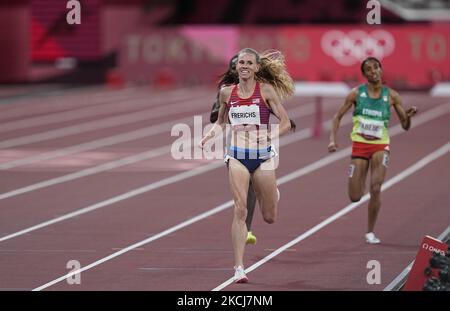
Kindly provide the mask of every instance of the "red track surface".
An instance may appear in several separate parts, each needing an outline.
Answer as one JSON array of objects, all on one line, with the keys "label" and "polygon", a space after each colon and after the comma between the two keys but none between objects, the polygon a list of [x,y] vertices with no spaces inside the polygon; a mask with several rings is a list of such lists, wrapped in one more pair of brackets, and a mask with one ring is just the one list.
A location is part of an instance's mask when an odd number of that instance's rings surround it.
[{"label": "red track surface", "polygon": [[[214,289],[232,277],[233,258],[230,235],[232,207],[192,223],[104,262],[98,261],[136,243],[149,238],[229,201],[230,197],[225,166],[218,164],[217,168],[126,198],[105,203],[100,207],[96,204],[172,176],[219,161],[193,160],[174,161],[167,151],[159,156],[0,199],[0,290],[204,290]],[[450,157],[447,153],[382,192],[382,207],[376,229],[382,241],[381,245],[367,245],[363,238],[366,228],[367,202],[250,271],[248,284],[225,286],[226,290],[382,290],[413,260],[423,235],[437,236],[450,225],[449,201]],[[187,117],[192,128],[193,116],[208,113],[215,93],[212,89],[192,89],[178,91],[189,103],[167,91],[159,95],[142,88],[131,90],[89,90],[36,99],[23,99],[12,104],[0,106],[0,122],[13,124],[25,119],[39,118],[66,111],[75,115],[69,122],[43,121],[37,125],[11,131],[0,129],[0,142],[50,131],[60,133],[63,128],[116,116],[108,127],[38,141],[0,149],[0,165],[7,165],[11,161],[153,126]],[[258,238],[258,245],[246,247],[245,262],[248,268],[350,204],[347,195],[347,170],[349,155],[280,185],[279,221],[272,225],[266,225],[256,211],[253,228]],[[170,135],[171,126],[167,125],[165,129],[156,134],[47,159],[2,169],[0,176],[1,195],[24,187],[170,144],[176,139]],[[450,141],[450,111],[447,104],[447,112],[413,127],[409,132],[393,135],[391,145],[392,155],[387,181]],[[327,156],[328,131],[318,139],[302,139],[281,147],[278,179]],[[450,100],[431,98],[425,94],[403,94],[404,106],[417,105],[419,109],[418,117]],[[83,268],[95,262],[92,267],[81,273],[81,284],[70,285],[63,279],[54,284],[48,283],[70,272],[66,265],[69,260],[78,260]],[[366,281],[368,260],[378,260],[381,265],[381,285],[369,285]],[[95,206],[99,208],[20,234],[20,231],[85,208]],[[324,121],[329,120],[343,99],[337,98],[324,100]],[[339,132],[340,151],[349,146],[350,125],[343,125]],[[149,114],[140,121],[119,125],[114,123],[137,111]],[[295,118],[299,126],[297,132],[313,126],[314,114]],[[310,99],[296,97],[285,104],[289,112],[307,103]],[[153,111],[177,102],[182,112],[177,112],[173,106],[152,117]],[[75,117],[79,110],[99,106],[88,115]],[[132,104],[138,99],[146,101],[146,105]],[[394,113],[391,125],[399,124]]]}]

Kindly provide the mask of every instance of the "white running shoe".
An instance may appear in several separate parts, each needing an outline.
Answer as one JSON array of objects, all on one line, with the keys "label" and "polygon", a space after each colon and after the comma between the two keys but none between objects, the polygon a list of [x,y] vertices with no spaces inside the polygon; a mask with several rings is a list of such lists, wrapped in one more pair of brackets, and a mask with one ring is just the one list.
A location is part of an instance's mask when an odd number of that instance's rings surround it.
[{"label": "white running shoe", "polygon": [[280,193],[279,189],[277,187],[277,203],[279,201],[281,196]]},{"label": "white running shoe", "polygon": [[370,233],[365,234],[366,242],[370,244],[379,244],[381,241],[377,238],[373,232],[368,232]]},{"label": "white running shoe", "polygon": [[246,283],[248,282],[248,278],[245,273],[244,268],[241,266],[237,266],[236,268],[235,266],[235,270],[234,279],[235,283]]}]

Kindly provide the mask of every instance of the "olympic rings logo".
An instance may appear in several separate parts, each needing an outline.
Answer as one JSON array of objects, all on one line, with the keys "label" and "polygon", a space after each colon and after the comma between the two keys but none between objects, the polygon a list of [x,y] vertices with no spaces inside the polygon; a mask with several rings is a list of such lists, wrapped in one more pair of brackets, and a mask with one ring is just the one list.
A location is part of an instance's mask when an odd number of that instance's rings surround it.
[{"label": "olympic rings logo", "polygon": [[322,36],[321,43],[322,50],[328,55],[334,58],[337,63],[344,66],[350,66],[360,62],[367,57],[372,56],[381,59],[391,54],[395,47],[395,39],[389,32],[382,30],[376,30],[369,33],[359,30],[354,30],[347,33],[336,30],[332,30],[327,32]]}]

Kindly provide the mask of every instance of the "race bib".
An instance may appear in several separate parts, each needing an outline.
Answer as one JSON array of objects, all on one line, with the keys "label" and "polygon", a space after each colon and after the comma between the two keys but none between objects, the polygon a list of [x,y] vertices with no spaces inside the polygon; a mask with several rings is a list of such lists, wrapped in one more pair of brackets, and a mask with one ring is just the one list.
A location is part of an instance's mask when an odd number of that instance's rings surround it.
[{"label": "race bib", "polygon": [[357,133],[362,136],[368,138],[377,139],[381,139],[384,126],[384,122],[382,121],[367,119],[359,117],[359,126],[357,130]]},{"label": "race bib", "polygon": [[243,105],[241,106],[231,107],[229,111],[229,118],[232,125],[251,124],[260,124],[260,113],[259,106],[257,105]]}]

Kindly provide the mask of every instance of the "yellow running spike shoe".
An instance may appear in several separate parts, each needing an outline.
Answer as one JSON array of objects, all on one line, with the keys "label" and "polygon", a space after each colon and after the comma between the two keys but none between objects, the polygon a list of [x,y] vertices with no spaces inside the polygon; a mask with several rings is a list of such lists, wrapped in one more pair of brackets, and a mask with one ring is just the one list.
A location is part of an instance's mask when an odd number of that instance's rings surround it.
[{"label": "yellow running spike shoe", "polygon": [[257,243],[257,239],[255,235],[250,231],[249,230],[247,237],[246,244],[251,244],[253,245]]}]

